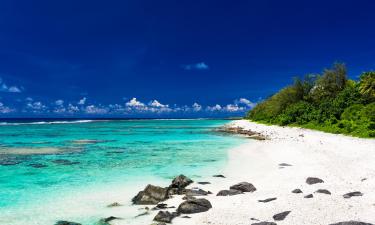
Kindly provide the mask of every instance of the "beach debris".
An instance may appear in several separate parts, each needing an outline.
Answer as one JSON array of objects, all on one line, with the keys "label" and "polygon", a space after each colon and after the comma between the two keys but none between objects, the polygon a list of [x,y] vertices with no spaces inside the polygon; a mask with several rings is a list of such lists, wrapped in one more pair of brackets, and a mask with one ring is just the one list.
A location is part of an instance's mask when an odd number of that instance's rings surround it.
[{"label": "beach debris", "polygon": [[177,216],[179,215],[175,212],[173,213],[171,213],[168,211],[159,211],[156,216],[155,216],[153,220],[158,222],[171,223],[172,220]]},{"label": "beach debris", "polygon": [[263,200],[258,200],[258,202],[266,203],[272,201],[273,201],[277,199],[276,197],[272,198],[268,198]]},{"label": "beach debris", "polygon": [[306,183],[310,185],[320,183],[324,183],[324,181],[322,179],[314,177],[309,177],[306,179]]},{"label": "beach debris", "polygon": [[360,191],[356,191],[354,192],[350,192],[343,195],[344,198],[348,198],[355,197],[363,196],[363,193],[359,192]]},{"label": "beach debris", "polygon": [[325,189],[317,189],[319,190],[315,191],[315,193],[319,193],[324,194],[331,195],[331,192],[329,190]]},{"label": "beach debris", "polygon": [[133,204],[144,205],[156,204],[167,199],[168,199],[168,190],[169,189],[156,186],[150,184],[146,186],[146,188],[144,190],[139,192],[132,200]]},{"label": "beach debris", "polygon": [[344,222],[340,222],[332,224],[329,225],[373,225],[375,224],[368,223],[357,221],[346,221]]},{"label": "beach debris", "polygon": [[106,206],[110,208],[113,207],[118,207],[123,205],[117,202],[113,202],[115,203],[112,203]]},{"label": "beach debris", "polygon": [[82,224],[74,222],[66,221],[59,221],[54,224],[56,225],[82,225]]},{"label": "beach debris", "polygon": [[73,162],[69,160],[63,159],[59,159],[51,161],[56,164],[63,165],[71,165],[80,164],[80,162]]},{"label": "beach debris", "polygon": [[303,197],[305,198],[313,198],[313,194],[309,194],[305,196]]},{"label": "beach debris", "polygon": [[222,178],[227,178],[223,175],[219,174],[220,175],[213,175],[213,177]]},{"label": "beach debris", "polygon": [[277,225],[277,224],[273,222],[269,222],[265,221],[263,222],[253,223],[250,225]]},{"label": "beach debris", "polygon": [[197,182],[198,184],[203,185],[212,184],[209,182]]},{"label": "beach debris", "polygon": [[291,164],[285,163],[280,163],[279,166],[285,167],[289,166],[293,166]]},{"label": "beach debris", "polygon": [[253,184],[246,182],[241,182],[237,184],[230,187],[230,189],[237,190],[244,192],[252,192],[256,191],[256,189]]},{"label": "beach debris", "polygon": [[291,192],[296,194],[303,193],[301,189],[295,189]]},{"label": "beach debris", "polygon": [[285,211],[274,215],[273,218],[274,220],[279,221],[283,220],[289,215],[291,211]]},{"label": "beach debris", "polygon": [[177,213],[188,214],[198,213],[208,211],[212,206],[210,202],[207,199],[201,198],[198,199],[188,200],[181,203],[178,208],[177,211]]},{"label": "beach debris", "polygon": [[31,167],[36,168],[43,168],[47,167],[47,165],[39,163],[33,163],[28,165]]},{"label": "beach debris", "polygon": [[218,192],[216,196],[229,196],[241,194],[243,193],[242,191],[233,189],[229,189],[231,190],[222,190]]}]

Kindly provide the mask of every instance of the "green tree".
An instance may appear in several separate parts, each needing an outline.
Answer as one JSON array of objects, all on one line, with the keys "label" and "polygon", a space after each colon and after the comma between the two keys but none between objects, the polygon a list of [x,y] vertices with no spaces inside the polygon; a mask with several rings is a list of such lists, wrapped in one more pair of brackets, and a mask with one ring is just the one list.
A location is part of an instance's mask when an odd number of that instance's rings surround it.
[{"label": "green tree", "polygon": [[360,77],[359,88],[360,93],[368,100],[375,100],[375,71],[370,71],[372,72],[366,72],[362,73]]}]

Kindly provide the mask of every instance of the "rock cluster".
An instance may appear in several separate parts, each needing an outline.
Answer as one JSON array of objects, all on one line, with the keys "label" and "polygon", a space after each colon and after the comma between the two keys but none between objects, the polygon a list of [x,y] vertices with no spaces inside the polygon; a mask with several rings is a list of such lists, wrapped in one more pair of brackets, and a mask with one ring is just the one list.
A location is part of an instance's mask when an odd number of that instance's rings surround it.
[{"label": "rock cluster", "polygon": [[258,140],[267,140],[267,137],[262,134],[258,132],[255,132],[250,130],[246,130],[241,127],[234,127],[228,126],[224,126],[217,129],[216,130],[216,131],[226,133],[238,134],[247,136],[247,137]]}]

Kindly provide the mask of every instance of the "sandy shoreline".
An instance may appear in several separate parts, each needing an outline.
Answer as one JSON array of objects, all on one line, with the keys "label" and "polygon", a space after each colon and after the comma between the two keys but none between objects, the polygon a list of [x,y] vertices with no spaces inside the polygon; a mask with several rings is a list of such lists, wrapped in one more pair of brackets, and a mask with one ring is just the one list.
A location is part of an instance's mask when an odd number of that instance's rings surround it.
[{"label": "sandy shoreline", "polygon": [[[258,222],[253,218],[263,221],[275,222],[271,216],[284,211],[292,211],[283,221],[276,221],[277,224],[286,224],[295,225],[300,224],[313,225],[328,224],[351,220],[375,223],[375,140],[354,138],[350,137],[297,128],[286,128],[275,126],[268,126],[241,120],[232,122],[230,126],[238,126],[255,131],[268,136],[271,140],[261,141],[251,140],[245,144],[230,150],[228,166],[222,172],[227,178],[220,178],[208,177],[199,181],[208,181],[212,184],[204,185],[193,184],[189,187],[198,187],[213,192],[213,195],[205,196],[212,204],[213,208],[204,213],[192,214],[190,219],[178,217],[173,220],[173,224],[181,225],[194,224],[204,224],[231,225],[250,224]],[[257,189],[255,192],[232,196],[216,196],[217,192],[241,181],[251,182]],[[305,182],[307,177],[317,177],[323,179],[324,183],[309,185]],[[171,206],[178,206],[182,196],[177,196],[164,202]],[[343,198],[344,193],[359,191],[363,193],[362,197]],[[313,193],[319,189],[328,189],[332,195]],[[277,200],[266,203],[258,202],[258,200],[266,199],[276,196]],[[297,188],[301,189],[304,193],[298,194],[290,193]],[[287,163],[293,165],[280,168],[279,163]],[[309,194],[313,194],[314,198],[303,198]],[[151,218],[150,223],[156,212],[146,217]]]}]

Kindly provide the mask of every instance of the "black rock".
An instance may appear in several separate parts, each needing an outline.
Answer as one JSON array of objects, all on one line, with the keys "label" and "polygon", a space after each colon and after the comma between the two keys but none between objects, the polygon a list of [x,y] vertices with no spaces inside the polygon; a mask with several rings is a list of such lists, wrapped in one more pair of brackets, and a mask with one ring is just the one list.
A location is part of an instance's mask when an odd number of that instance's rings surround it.
[{"label": "black rock", "polygon": [[340,222],[332,224],[329,225],[374,225],[374,224],[362,222],[356,221],[346,221],[344,222]]},{"label": "black rock", "polygon": [[173,188],[182,189],[186,187],[190,184],[194,182],[189,178],[183,175],[180,175],[176,177],[172,180],[172,185],[171,183],[170,188]]},{"label": "black rock", "polygon": [[243,192],[239,190],[229,189],[231,190],[222,190],[217,193],[217,196],[229,196],[236,195],[244,193]]},{"label": "black rock", "polygon": [[322,179],[314,177],[309,177],[306,179],[306,183],[310,185],[320,183],[324,183],[324,181]]},{"label": "black rock", "polygon": [[279,166],[284,166],[282,167],[289,166],[293,166],[290,164],[284,163],[280,163]]},{"label": "black rock", "polygon": [[320,193],[324,194],[331,195],[331,192],[329,190],[325,189],[317,189],[319,190],[315,191],[315,193]]},{"label": "black rock", "polygon": [[279,221],[283,220],[288,216],[291,211],[285,211],[274,215],[273,218],[274,220]]},{"label": "black rock", "polygon": [[180,218],[187,218],[188,219],[192,217],[188,216],[183,216]]},{"label": "black rock", "polygon": [[155,216],[153,220],[158,222],[171,223],[171,221],[178,215],[175,213],[171,213],[167,211],[159,211],[157,215]]},{"label": "black rock", "polygon": [[305,198],[313,198],[313,194],[309,194],[305,196],[303,197]]},{"label": "black rock", "polygon": [[155,186],[148,184],[144,190],[139,192],[132,200],[133,204],[143,205],[156,204],[167,199],[168,199],[168,192],[167,188],[163,188],[158,186]]},{"label": "black rock", "polygon": [[192,200],[197,199],[193,196],[185,196],[181,199],[186,200]]},{"label": "black rock", "polygon": [[213,177],[223,178],[227,178],[225,176],[220,174],[221,175],[213,175]]},{"label": "black rock", "polygon": [[303,193],[301,189],[295,189],[291,192],[296,194]]},{"label": "black rock", "polygon": [[113,220],[120,219],[120,218],[112,216],[109,217],[105,218],[104,218],[100,220],[99,221],[97,224],[98,225],[110,225],[110,224],[109,222]]},{"label": "black rock", "polygon": [[204,196],[209,194],[212,192],[205,191],[201,189],[187,189],[185,194],[187,195],[185,196]]},{"label": "black rock", "polygon": [[64,221],[59,221],[54,224],[56,225],[82,225],[82,224],[74,222]]},{"label": "black rock", "polygon": [[346,194],[343,195],[344,198],[349,198],[354,197],[361,196],[364,194],[358,191],[354,191],[356,192],[350,192]]},{"label": "black rock", "polygon": [[203,185],[212,184],[210,182],[196,182],[199,184]]},{"label": "black rock", "polygon": [[178,213],[187,214],[198,213],[207,211],[212,207],[211,203],[207,200],[202,198],[199,199],[189,200],[182,202],[179,206],[177,210]]},{"label": "black rock", "polygon": [[230,189],[237,190],[244,192],[252,192],[256,191],[256,188],[250,183],[246,182],[242,182],[240,183],[239,183],[230,187]]},{"label": "black rock", "polygon": [[265,222],[261,222],[250,224],[253,225],[277,225],[277,224],[273,222],[269,222],[263,221]]},{"label": "black rock", "polygon": [[265,203],[276,200],[278,198],[269,198],[262,200],[258,200],[258,202],[262,202]]},{"label": "black rock", "polygon": [[121,203],[116,202],[112,203],[106,206],[109,207],[111,208],[112,207],[118,207],[123,205],[119,204]]}]

